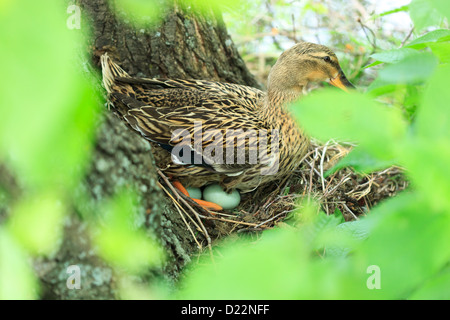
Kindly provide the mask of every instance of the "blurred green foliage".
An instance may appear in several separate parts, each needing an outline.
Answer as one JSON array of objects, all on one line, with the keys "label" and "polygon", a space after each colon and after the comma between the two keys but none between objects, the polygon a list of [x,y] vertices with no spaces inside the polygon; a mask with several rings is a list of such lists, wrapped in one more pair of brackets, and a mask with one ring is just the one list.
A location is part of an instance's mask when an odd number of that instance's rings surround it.
[{"label": "blurred green foliage", "polygon": [[[3,74],[0,80],[0,161],[17,180],[20,186],[20,197],[12,198],[8,192],[9,185],[1,185],[2,195],[0,209],[9,208],[0,228],[0,299],[28,299],[39,298],[39,287],[31,266],[31,257],[52,255],[57,249],[62,240],[65,216],[73,211],[73,204],[81,198],[75,195],[90,159],[94,141],[95,125],[99,120],[98,100],[95,79],[84,66],[89,60],[84,52],[87,47],[84,37],[89,36],[89,25],[67,3],[55,0],[45,2],[15,1],[0,1],[0,42],[5,49],[0,51],[0,64]],[[86,217],[92,219],[90,232],[95,236],[99,256],[134,275],[145,266],[153,265],[161,259],[156,244],[134,227],[127,223],[127,218],[132,211],[132,204],[123,197],[134,198],[129,192],[112,200],[99,211],[105,212],[104,226],[100,228],[94,217]]]},{"label": "blurred green foliage", "polygon": [[71,191],[79,181],[89,158],[97,110],[92,108],[94,95],[91,84],[79,70],[78,47],[83,40],[79,32],[69,30],[66,26],[66,7],[57,1],[51,1],[46,6],[28,1],[3,1],[0,13],[0,41],[6,50],[0,52],[0,67],[5,75],[0,81],[0,103],[2,110],[0,121],[0,158],[19,180],[22,187],[20,198],[9,204],[11,208],[10,217],[0,231],[9,244],[2,245],[0,255],[12,257],[11,262],[17,261],[17,268],[11,268],[3,258],[1,276],[9,280],[0,284],[2,288],[0,298],[36,298],[38,290],[27,260],[19,261],[18,256],[48,254],[55,250],[62,232],[64,216],[67,212],[66,204]]},{"label": "blurred green foliage", "polygon": [[417,31],[421,31],[431,25],[438,24],[443,17],[440,13],[438,8],[433,1],[427,0],[412,0],[409,6],[409,9],[411,17],[414,22],[415,27]]},{"label": "blurred green foliage", "polygon": [[131,193],[123,190],[118,196],[102,208],[103,212],[100,223],[97,220],[93,228],[97,228],[94,237],[94,242],[97,247],[102,258],[106,261],[122,269],[127,270],[132,274],[143,273],[150,267],[162,262],[163,254],[155,242],[149,240],[149,235],[142,230],[137,230],[134,226],[134,217],[131,210],[135,196]]},{"label": "blurred green foliage", "polygon": [[164,9],[165,5],[165,1],[153,0],[119,0],[117,1],[110,1],[110,4],[116,6],[116,10],[118,13],[125,12],[132,22],[136,22],[140,26],[148,24],[153,23],[158,20],[160,16],[160,12]]},{"label": "blurred green foliage", "polygon": [[[137,23],[137,26],[143,27],[156,24],[164,15],[160,13],[171,9],[173,2],[170,0],[121,0],[113,1],[109,0],[110,4],[115,7],[115,9],[119,14],[124,13],[123,18],[128,22]],[[178,4],[183,6],[187,9],[202,14],[209,14],[213,10],[218,8],[235,9],[242,3],[242,0],[185,0],[178,3]]]},{"label": "blurred green foliage", "polygon": [[38,288],[36,279],[28,263],[27,255],[7,229],[0,225],[0,299],[34,299],[38,298]]}]

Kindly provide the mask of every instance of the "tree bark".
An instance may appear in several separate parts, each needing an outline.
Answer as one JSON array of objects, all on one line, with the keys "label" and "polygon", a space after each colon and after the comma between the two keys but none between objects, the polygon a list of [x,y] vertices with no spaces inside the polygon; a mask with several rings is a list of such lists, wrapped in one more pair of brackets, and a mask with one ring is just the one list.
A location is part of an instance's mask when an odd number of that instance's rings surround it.
[{"label": "tree bark", "polygon": [[[75,4],[79,5],[83,14],[82,28],[89,24],[92,30],[90,47],[93,65],[99,68],[99,57],[106,51],[131,75],[142,77],[183,78],[203,79],[259,86],[246,67],[228,34],[220,13],[216,8],[210,8],[200,13],[194,5],[175,0],[164,10],[162,19],[152,27],[136,27],[117,16],[113,1],[101,0],[78,0]],[[197,246],[182,220],[157,185],[158,179],[149,143],[130,130],[105,108],[102,103],[104,118],[99,125],[96,145],[91,167],[80,189],[91,197],[87,202],[75,206],[75,212],[100,202],[126,187],[136,190],[139,200],[135,207],[139,222],[155,234],[168,253],[169,259],[160,275],[175,282],[182,269],[198,251]],[[58,299],[117,299],[114,271],[96,255],[89,244],[89,238],[84,221],[75,214],[67,221],[65,237],[59,251],[53,257],[37,260],[34,268],[42,281],[43,298]],[[67,267],[75,263],[81,267],[83,281],[81,290],[70,290],[66,289]]]}]

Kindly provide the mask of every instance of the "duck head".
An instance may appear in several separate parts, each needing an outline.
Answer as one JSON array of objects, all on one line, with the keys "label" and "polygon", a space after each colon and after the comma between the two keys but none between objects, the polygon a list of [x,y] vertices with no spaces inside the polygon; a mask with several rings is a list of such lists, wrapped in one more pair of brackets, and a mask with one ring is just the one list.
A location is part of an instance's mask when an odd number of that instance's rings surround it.
[{"label": "duck head", "polygon": [[268,94],[276,99],[278,97],[284,100],[293,100],[297,98],[302,94],[303,88],[312,82],[321,82],[325,81],[336,87],[347,91],[350,88],[355,88],[346,77],[339,64],[337,57],[330,49],[325,46],[307,42],[300,42],[281,54],[275,65],[272,68],[268,80]]}]

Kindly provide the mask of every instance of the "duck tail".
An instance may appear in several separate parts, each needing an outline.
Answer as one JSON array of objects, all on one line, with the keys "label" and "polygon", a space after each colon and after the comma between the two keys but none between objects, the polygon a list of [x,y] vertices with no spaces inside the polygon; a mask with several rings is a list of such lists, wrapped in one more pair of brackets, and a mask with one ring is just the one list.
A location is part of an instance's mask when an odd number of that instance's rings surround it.
[{"label": "duck tail", "polygon": [[111,88],[114,82],[115,78],[119,77],[128,78],[130,77],[123,69],[111,60],[107,53],[104,53],[101,57],[101,61],[103,81],[103,85],[107,92],[109,93],[113,92]]}]

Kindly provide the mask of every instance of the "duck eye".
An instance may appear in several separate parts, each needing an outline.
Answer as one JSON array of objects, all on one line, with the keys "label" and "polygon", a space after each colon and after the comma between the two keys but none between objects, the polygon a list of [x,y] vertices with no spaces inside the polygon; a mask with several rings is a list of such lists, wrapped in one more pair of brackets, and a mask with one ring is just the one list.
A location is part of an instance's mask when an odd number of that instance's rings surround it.
[{"label": "duck eye", "polygon": [[324,61],[329,62],[331,62],[331,58],[329,56],[325,56],[324,58],[323,56]]}]

